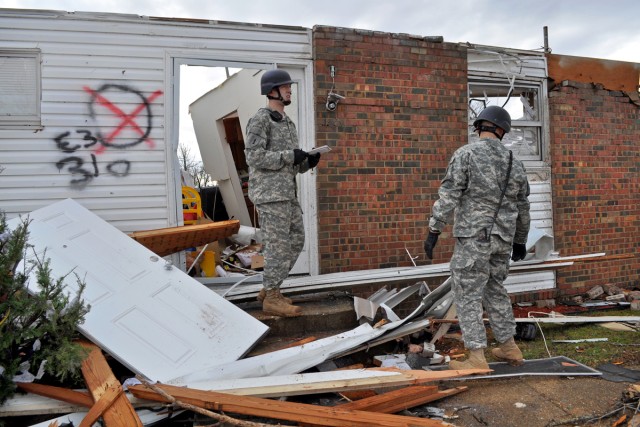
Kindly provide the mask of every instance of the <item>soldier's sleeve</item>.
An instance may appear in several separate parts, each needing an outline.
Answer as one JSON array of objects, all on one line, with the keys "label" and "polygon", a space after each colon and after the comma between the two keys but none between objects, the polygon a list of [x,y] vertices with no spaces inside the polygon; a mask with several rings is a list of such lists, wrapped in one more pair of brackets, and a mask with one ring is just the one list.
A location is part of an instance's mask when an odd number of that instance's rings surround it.
[{"label": "soldier's sleeve", "polygon": [[455,209],[459,204],[463,191],[467,188],[468,182],[468,169],[465,160],[465,156],[459,152],[455,152],[450,161],[445,175],[438,190],[439,198],[433,206],[429,223],[429,228],[435,231],[442,231],[446,224],[451,222]]},{"label": "soldier's sleeve", "polygon": [[525,183],[520,190],[517,197],[517,203],[518,215],[516,221],[516,229],[514,237],[514,243],[526,244],[530,226],[530,204],[528,197],[530,193],[530,188],[525,174]]},{"label": "soldier's sleeve", "polygon": [[261,116],[254,116],[247,125],[247,140],[245,143],[245,155],[247,163],[250,167],[260,169],[279,170],[285,165],[293,163],[293,150],[279,151],[275,151],[269,150],[269,137],[270,118],[265,115]]}]

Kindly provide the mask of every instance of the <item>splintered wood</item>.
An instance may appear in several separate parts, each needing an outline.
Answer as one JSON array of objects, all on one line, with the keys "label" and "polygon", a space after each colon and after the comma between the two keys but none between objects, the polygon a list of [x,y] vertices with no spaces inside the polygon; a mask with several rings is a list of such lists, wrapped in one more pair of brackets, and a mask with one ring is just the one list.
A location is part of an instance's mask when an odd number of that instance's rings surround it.
[{"label": "splintered wood", "polygon": [[132,232],[129,236],[158,255],[162,257],[184,250],[188,248],[201,246],[232,235],[237,233],[240,228],[240,222],[237,220],[227,220],[208,223],[143,231]]}]

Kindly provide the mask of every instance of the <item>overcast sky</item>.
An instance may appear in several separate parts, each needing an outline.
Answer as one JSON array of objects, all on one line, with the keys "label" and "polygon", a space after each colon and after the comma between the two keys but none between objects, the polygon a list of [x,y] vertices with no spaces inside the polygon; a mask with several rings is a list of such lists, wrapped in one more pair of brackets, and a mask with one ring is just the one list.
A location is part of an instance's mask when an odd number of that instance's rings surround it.
[{"label": "overcast sky", "polygon": [[[304,27],[311,28],[316,25],[323,25],[426,36],[442,36],[446,42],[461,42],[528,50],[540,50],[544,44],[544,26],[548,28],[549,47],[558,54],[608,59],[640,63],[640,31],[636,22],[640,14],[640,0],[442,0],[223,0],[0,0],[0,8],[61,10],[71,12],[104,12],[175,18],[189,18]],[[188,105],[220,83],[209,71],[200,67],[191,67],[185,85],[181,85],[180,108],[180,142],[190,148],[193,155],[199,159],[199,150],[188,111]]]},{"label": "overcast sky", "polygon": [[553,53],[610,59],[640,63],[640,33],[637,22],[640,12],[640,0],[528,0],[319,0],[205,0],[0,0],[0,8],[42,9],[120,13],[178,18],[193,18],[267,24],[300,26],[310,28],[316,25],[324,25],[427,36],[443,36],[446,42],[463,42],[529,50],[541,48],[544,44],[543,27],[548,26],[549,44]]}]

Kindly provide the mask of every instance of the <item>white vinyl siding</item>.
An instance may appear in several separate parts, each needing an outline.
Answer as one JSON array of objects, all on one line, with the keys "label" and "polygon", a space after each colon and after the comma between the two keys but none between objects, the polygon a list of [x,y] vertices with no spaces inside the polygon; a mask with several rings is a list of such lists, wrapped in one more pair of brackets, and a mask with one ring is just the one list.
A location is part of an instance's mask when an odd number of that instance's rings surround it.
[{"label": "white vinyl siding", "polygon": [[[40,97],[38,104],[40,131],[0,127],[0,209],[10,218],[67,198],[72,198],[121,230],[129,232],[177,225],[178,210],[175,148],[172,141],[178,104],[174,101],[172,57],[187,57],[263,63],[311,61],[311,31],[303,28],[233,23],[221,24],[205,20],[189,21],[114,14],[0,9],[0,52],[38,50]],[[0,86],[9,82],[0,75]],[[100,139],[106,146],[93,142]]]}]

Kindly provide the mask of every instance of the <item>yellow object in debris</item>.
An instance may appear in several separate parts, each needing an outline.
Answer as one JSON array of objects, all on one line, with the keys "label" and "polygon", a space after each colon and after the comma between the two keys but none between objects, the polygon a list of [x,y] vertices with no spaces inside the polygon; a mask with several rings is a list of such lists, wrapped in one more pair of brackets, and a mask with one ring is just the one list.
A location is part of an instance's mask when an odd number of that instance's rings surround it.
[{"label": "yellow object in debris", "polygon": [[198,220],[202,217],[201,199],[197,190],[191,187],[183,186],[182,191],[183,219],[184,225],[192,225],[197,224]]},{"label": "yellow object in debris", "polygon": [[200,265],[202,272],[205,277],[217,277],[216,268],[216,257],[214,251],[204,251]]}]

